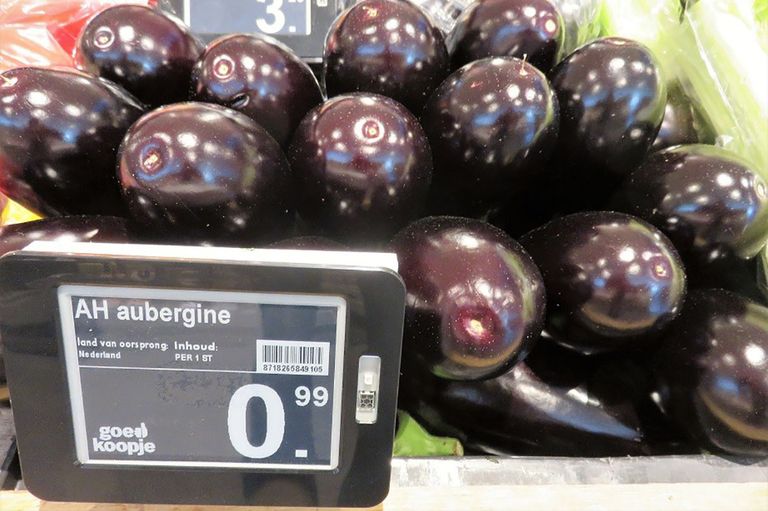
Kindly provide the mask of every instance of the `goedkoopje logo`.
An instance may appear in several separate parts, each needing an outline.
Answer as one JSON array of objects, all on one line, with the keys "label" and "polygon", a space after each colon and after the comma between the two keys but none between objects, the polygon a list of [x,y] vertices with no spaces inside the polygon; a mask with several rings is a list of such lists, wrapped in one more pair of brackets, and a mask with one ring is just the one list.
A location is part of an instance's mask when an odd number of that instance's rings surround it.
[{"label": "goedkoopje logo", "polygon": [[156,449],[155,443],[147,440],[149,434],[146,423],[142,422],[137,426],[100,426],[98,430],[98,436],[92,437],[92,449],[94,453],[119,453],[131,456],[142,456],[146,453],[154,453]]}]

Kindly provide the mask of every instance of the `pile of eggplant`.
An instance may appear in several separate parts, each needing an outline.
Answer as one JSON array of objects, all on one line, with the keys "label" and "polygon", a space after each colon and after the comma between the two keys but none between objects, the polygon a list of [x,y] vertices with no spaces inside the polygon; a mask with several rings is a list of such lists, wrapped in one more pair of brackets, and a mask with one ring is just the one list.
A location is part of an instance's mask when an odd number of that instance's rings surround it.
[{"label": "pile of eggplant", "polygon": [[768,241],[768,188],[764,171],[740,156],[717,146],[680,88],[669,88],[656,56],[639,42],[615,37],[598,38],[566,54],[564,16],[551,0],[477,0],[464,11],[449,34],[442,33],[427,14],[406,0],[361,0],[342,13],[328,31],[320,80],[289,48],[268,37],[240,34],[225,36],[205,46],[179,21],[147,6],[119,5],[104,9],[87,23],[76,46],[78,69],[23,67],[0,73],[0,191],[45,219],[0,228],[0,255],[38,239],[394,251],[408,292],[399,404],[433,434],[457,437],[469,452],[535,455],[616,456],[714,451],[743,456],[768,456],[768,306],[758,280],[756,258]]}]

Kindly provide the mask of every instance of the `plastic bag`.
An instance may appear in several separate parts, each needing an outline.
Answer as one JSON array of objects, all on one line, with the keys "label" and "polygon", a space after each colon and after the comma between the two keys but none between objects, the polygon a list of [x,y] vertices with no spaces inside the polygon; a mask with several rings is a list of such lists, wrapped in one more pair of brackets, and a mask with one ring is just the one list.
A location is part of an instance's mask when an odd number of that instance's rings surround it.
[{"label": "plastic bag", "polygon": [[639,41],[649,47],[659,59],[667,81],[677,80],[698,110],[712,128],[717,138],[717,144],[738,154],[752,163],[754,169],[768,181],[768,25],[765,12],[759,7],[768,5],[767,0],[687,0],[683,3],[667,0],[604,0],[602,23],[605,35],[618,35]]},{"label": "plastic bag", "polygon": [[74,66],[72,55],[77,38],[87,20],[104,8],[116,4],[127,3],[148,5],[148,0],[82,0],[78,1],[66,0],[0,0],[0,72],[12,68],[26,65],[43,66]]}]

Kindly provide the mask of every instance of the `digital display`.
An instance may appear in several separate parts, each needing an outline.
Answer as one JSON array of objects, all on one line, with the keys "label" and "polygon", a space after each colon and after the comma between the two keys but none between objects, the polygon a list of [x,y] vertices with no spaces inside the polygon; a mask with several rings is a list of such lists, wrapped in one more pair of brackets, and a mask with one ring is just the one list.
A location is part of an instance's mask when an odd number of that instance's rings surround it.
[{"label": "digital display", "polygon": [[185,0],[184,7],[185,21],[195,32],[206,34],[245,33],[259,33],[276,36],[305,36],[311,34],[312,20],[311,0],[240,0],[236,1],[206,0]]},{"label": "digital display", "polygon": [[78,462],[84,465],[124,465],[309,470],[334,470],[339,462],[341,395],[347,302],[337,296],[205,291],[119,287],[61,285],[57,292]]}]

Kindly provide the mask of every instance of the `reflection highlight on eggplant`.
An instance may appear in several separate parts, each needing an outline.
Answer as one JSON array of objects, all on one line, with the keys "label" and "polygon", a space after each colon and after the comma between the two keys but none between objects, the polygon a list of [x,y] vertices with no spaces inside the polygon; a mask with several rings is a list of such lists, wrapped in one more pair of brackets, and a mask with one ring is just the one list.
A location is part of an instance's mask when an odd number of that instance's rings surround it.
[{"label": "reflection highlight on eggplant", "polygon": [[286,147],[295,129],[306,113],[323,100],[320,87],[310,68],[286,46],[268,37],[239,34],[222,37],[210,43],[194,68],[192,82],[192,99],[217,103],[237,110],[251,117],[269,132],[281,146]]},{"label": "reflection highlight on eggplant", "polygon": [[501,231],[481,221],[455,217],[429,217],[414,222],[397,234],[390,247],[398,254],[401,275],[407,288],[407,303],[403,355],[403,371],[430,372],[442,377],[456,379],[473,379],[484,378],[497,374],[525,356],[541,331],[545,307],[545,298],[541,275],[526,252],[513,240]]},{"label": "reflection highlight on eggplant", "polygon": [[485,59],[471,63],[450,75],[438,88],[427,103],[421,118],[435,156],[435,176],[430,201],[431,212],[471,215],[480,215],[502,200],[529,191],[540,174],[554,147],[558,128],[558,113],[557,102],[544,75],[528,63],[511,57]]},{"label": "reflection highlight on eggplant", "polygon": [[548,314],[546,331],[558,342],[585,353],[611,351],[650,343],[655,335],[676,316],[682,305],[686,288],[686,279],[682,263],[672,243],[658,229],[639,219],[618,212],[575,213],[555,220],[522,236],[521,241],[541,270],[548,296]]},{"label": "reflection highlight on eggplant", "polygon": [[338,96],[313,109],[298,126],[289,150],[289,157],[299,188],[298,210],[303,220],[317,230],[347,241],[386,241],[398,229],[417,216],[422,210],[432,176],[432,161],[428,142],[416,118],[400,104],[389,98],[372,94],[359,93]]},{"label": "reflection highlight on eggplant", "polygon": [[447,41],[453,68],[457,69],[468,63],[488,57],[507,56],[524,59],[545,73],[549,71],[559,59],[564,36],[562,15],[550,0],[484,0],[471,3],[461,14]]},{"label": "reflection highlight on eggplant", "polygon": [[381,94],[397,100],[418,115],[431,92],[436,88],[449,72],[449,58],[442,33],[420,9],[410,3],[396,0],[365,0],[356,3],[340,15],[329,30],[325,45],[323,75],[324,82],[329,96],[350,92],[367,92]]}]

